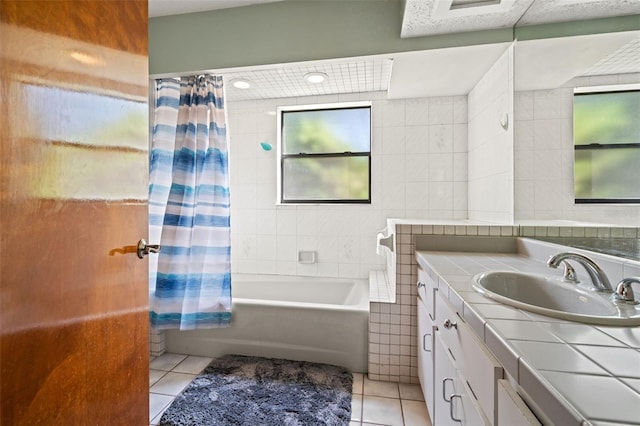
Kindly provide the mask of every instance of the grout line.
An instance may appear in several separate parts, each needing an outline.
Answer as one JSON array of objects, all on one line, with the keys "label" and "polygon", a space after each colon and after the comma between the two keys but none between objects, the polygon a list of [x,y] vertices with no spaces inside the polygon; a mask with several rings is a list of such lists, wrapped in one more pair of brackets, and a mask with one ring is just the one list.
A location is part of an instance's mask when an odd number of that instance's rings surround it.
[{"label": "grout line", "polygon": [[402,420],[404,426],[406,422],[405,417],[404,408],[402,403],[402,399],[400,397],[399,403],[400,401],[400,408],[402,419]]}]

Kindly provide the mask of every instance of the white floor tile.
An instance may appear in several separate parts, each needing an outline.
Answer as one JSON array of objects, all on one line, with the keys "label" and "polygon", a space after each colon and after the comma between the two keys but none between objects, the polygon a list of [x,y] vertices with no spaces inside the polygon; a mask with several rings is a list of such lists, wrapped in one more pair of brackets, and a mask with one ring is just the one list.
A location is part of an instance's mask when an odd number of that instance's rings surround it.
[{"label": "white floor tile", "polygon": [[366,395],[364,395],[363,402],[363,422],[367,422],[381,424],[391,426],[403,426],[403,421],[401,405],[399,399],[388,398]]},{"label": "white floor tile", "polygon": [[422,390],[420,385],[410,384],[398,384],[400,396],[401,399],[411,400],[418,401],[424,401]]},{"label": "white floor tile", "polygon": [[366,377],[364,377],[364,395],[378,396],[382,397],[393,398],[399,398],[399,394],[398,387],[397,383],[377,381],[370,380]]},{"label": "white floor tile", "polygon": [[212,358],[192,356],[188,356],[188,357],[178,364],[172,371],[174,372],[192,374],[200,374],[205,367],[211,364]]},{"label": "white floor tile", "polygon": [[167,371],[171,371],[175,367],[187,357],[186,355],[178,354],[172,354],[166,353],[156,358],[150,362],[150,369],[160,370]]},{"label": "white floor tile", "polygon": [[197,375],[169,372],[151,387],[150,391],[154,393],[158,393],[166,395],[170,395],[177,396]]},{"label": "white floor tile", "polygon": [[150,387],[154,384],[160,379],[167,373],[166,371],[149,369],[149,385]]},{"label": "white floor tile", "polygon": [[360,421],[362,420],[362,395],[354,395],[356,394],[352,395],[351,408],[351,420]]},{"label": "white floor tile", "polygon": [[420,401],[402,400],[401,402],[404,419],[404,426],[431,426],[431,422],[428,413],[426,405],[424,401]]},{"label": "white floor tile", "polygon": [[164,410],[158,414],[155,418],[151,420],[150,426],[158,426],[162,417],[162,415],[164,412]]},{"label": "white floor tile", "polygon": [[351,391],[355,394],[362,394],[363,392],[363,382],[364,378],[363,374],[359,373],[353,373],[353,391]]},{"label": "white floor tile", "polygon": [[150,393],[149,398],[149,417],[152,421],[162,413],[170,404],[174,398],[173,396],[164,395],[160,394]]}]

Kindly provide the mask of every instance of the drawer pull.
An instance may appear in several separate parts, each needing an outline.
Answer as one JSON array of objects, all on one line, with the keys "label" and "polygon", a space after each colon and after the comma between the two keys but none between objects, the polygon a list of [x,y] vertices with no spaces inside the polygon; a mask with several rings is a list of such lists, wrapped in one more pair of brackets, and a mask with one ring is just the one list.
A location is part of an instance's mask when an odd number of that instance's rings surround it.
[{"label": "drawer pull", "polygon": [[442,383],[442,397],[444,401],[450,403],[451,401],[451,399],[447,399],[446,394],[446,382],[450,380],[452,383],[453,385],[453,378],[443,378]]},{"label": "drawer pull", "polygon": [[461,403],[462,401],[462,396],[458,394],[452,394],[449,399],[450,407],[450,416],[453,421],[462,423],[461,419],[454,417],[453,399],[456,398],[460,398]]},{"label": "drawer pull", "polygon": [[426,352],[431,352],[431,350],[426,348],[426,338],[427,336],[431,336],[432,335],[428,333],[423,335],[423,350]]},{"label": "drawer pull", "polygon": [[449,318],[445,319],[443,325],[445,328],[446,329],[450,329],[452,328],[457,329],[457,322],[451,321]]},{"label": "drawer pull", "polygon": [[418,289],[419,288],[424,288],[426,287],[425,283],[419,282],[417,284]]}]

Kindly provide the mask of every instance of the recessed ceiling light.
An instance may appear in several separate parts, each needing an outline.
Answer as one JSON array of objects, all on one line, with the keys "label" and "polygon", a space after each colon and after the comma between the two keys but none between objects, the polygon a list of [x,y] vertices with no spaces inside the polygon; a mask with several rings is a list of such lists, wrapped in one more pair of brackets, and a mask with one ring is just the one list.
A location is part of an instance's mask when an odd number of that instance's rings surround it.
[{"label": "recessed ceiling light", "polygon": [[313,72],[305,75],[305,79],[310,83],[317,84],[324,82],[324,80],[328,77],[327,74],[319,72]]},{"label": "recessed ceiling light", "polygon": [[232,82],[233,86],[239,89],[247,89],[251,87],[251,83],[249,81],[242,79],[234,79],[236,80],[232,80]]}]

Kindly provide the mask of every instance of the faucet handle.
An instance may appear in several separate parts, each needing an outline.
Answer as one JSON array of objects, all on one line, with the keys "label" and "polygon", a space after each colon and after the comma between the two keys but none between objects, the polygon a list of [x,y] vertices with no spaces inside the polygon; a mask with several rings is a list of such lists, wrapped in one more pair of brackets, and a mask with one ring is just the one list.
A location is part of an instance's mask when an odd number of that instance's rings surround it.
[{"label": "faucet handle", "polygon": [[636,283],[640,284],[640,277],[623,278],[618,284],[615,290],[613,298],[617,301],[629,304],[640,304],[640,301],[635,300],[635,296],[632,288],[632,284]]},{"label": "faucet handle", "polygon": [[579,279],[577,278],[577,274],[575,270],[568,261],[564,260],[561,263],[563,264],[564,268],[563,276],[562,281],[576,284],[580,283]]}]

